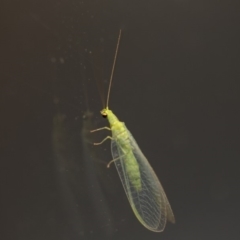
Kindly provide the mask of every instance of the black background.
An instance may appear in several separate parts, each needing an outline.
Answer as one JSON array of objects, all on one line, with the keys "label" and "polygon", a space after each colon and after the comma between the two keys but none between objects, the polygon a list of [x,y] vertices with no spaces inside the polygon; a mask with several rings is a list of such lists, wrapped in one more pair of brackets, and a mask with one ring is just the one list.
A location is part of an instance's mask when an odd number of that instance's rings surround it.
[{"label": "black background", "polygon": [[[239,121],[239,79],[240,75],[239,44],[240,40],[239,27],[239,1],[211,1],[165,0],[133,1],[86,0],[20,1],[2,1],[0,12],[1,20],[0,122],[1,196],[1,239],[47,240],[80,239],[128,239],[233,240],[240,238],[239,223]],[[89,161],[81,141],[82,117],[89,107],[94,113],[94,123],[98,128],[108,123],[97,114],[102,107],[100,94],[105,99],[119,28],[123,30],[109,106],[131,131],[162,183],[172,206],[176,219],[176,225],[167,224],[164,233],[153,233],[145,229],[136,219],[131,210],[115,168],[98,167],[100,161],[107,162],[111,159],[109,142],[91,150],[98,153],[95,164],[109,215],[96,220],[96,208],[103,208],[102,201],[93,185],[87,171],[86,165]],[[105,132],[91,136],[92,141],[99,141],[105,136]],[[95,205],[91,201],[94,197]]]}]

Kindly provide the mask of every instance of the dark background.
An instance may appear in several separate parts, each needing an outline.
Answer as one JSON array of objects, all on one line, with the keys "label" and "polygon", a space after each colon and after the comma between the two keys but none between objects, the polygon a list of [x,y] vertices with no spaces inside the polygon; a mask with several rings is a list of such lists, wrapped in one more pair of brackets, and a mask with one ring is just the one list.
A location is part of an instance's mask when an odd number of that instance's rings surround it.
[{"label": "dark background", "polygon": [[[0,238],[4,240],[27,240],[123,239],[236,240],[240,239],[239,219],[239,161],[240,157],[239,144],[239,79],[240,75],[239,42],[240,5],[238,0],[222,1],[155,0],[141,1],[78,0],[24,1],[2,1],[0,10],[1,22],[0,120],[1,198],[1,217]],[[173,209],[176,219],[176,225],[167,224],[164,233],[153,233],[145,229],[136,219],[130,207],[114,166],[107,170],[102,162],[111,160],[109,142],[95,148],[82,144],[88,137],[80,134],[85,123],[82,117],[89,108],[95,113],[92,123],[95,128],[108,124],[98,114],[102,107],[100,94],[105,99],[118,33],[121,27],[123,32],[110,100],[110,107],[131,131],[162,183]],[[105,132],[92,134],[90,142],[99,141],[105,136]]]}]

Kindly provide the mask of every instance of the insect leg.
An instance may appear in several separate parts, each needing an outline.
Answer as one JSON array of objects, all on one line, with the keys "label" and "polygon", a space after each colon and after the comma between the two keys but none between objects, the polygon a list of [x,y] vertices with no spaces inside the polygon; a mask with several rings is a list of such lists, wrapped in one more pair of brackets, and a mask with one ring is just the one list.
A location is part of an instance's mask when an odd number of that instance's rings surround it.
[{"label": "insect leg", "polygon": [[107,168],[109,168],[112,163],[117,160],[121,158],[123,156],[119,156],[119,157],[112,160],[107,164]]},{"label": "insect leg", "polygon": [[112,163],[121,158],[125,155],[129,153],[131,151],[128,151],[128,152],[112,160],[107,164],[107,168],[109,168]]},{"label": "insect leg", "polygon": [[101,144],[108,139],[112,139],[110,140],[114,139],[110,136],[107,136],[107,137],[102,140],[102,141],[98,143],[94,143],[94,145],[100,145]]},{"label": "insect leg", "polygon": [[111,132],[111,128],[107,127],[101,127],[103,128],[99,128],[94,130],[89,131],[92,132],[90,133],[102,130],[110,130]]}]

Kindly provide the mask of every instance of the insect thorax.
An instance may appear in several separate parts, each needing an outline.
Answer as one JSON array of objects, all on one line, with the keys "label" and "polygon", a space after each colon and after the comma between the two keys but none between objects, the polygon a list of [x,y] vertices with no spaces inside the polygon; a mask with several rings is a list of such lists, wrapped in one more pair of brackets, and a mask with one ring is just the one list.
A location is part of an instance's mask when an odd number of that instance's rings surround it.
[{"label": "insect thorax", "polygon": [[110,110],[107,110],[106,114],[107,112],[107,118],[111,127],[115,125],[119,125],[117,124],[121,122],[119,120],[114,113]]}]

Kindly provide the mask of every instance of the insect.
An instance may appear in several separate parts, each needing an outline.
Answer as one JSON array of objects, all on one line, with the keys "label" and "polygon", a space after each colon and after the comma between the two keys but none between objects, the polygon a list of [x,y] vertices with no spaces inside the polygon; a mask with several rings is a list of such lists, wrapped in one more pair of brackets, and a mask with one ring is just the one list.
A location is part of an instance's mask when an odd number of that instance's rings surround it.
[{"label": "insect", "polygon": [[169,202],[163,188],[155,173],[130,132],[127,128],[124,122],[119,121],[116,115],[109,109],[108,105],[114,70],[121,36],[121,30],[120,30],[112,69],[110,79],[108,90],[106,107],[101,111],[101,115],[108,120],[110,127],[105,127],[93,130],[90,132],[94,132],[102,130],[108,130],[112,132],[112,136],[108,136],[98,143],[94,143],[94,145],[100,145],[109,138],[111,141],[111,149],[113,160],[108,163],[108,167],[114,162],[129,202],[135,215],[142,225],[148,229],[155,232],[160,232],[164,230],[167,220],[174,223],[175,219]]}]

